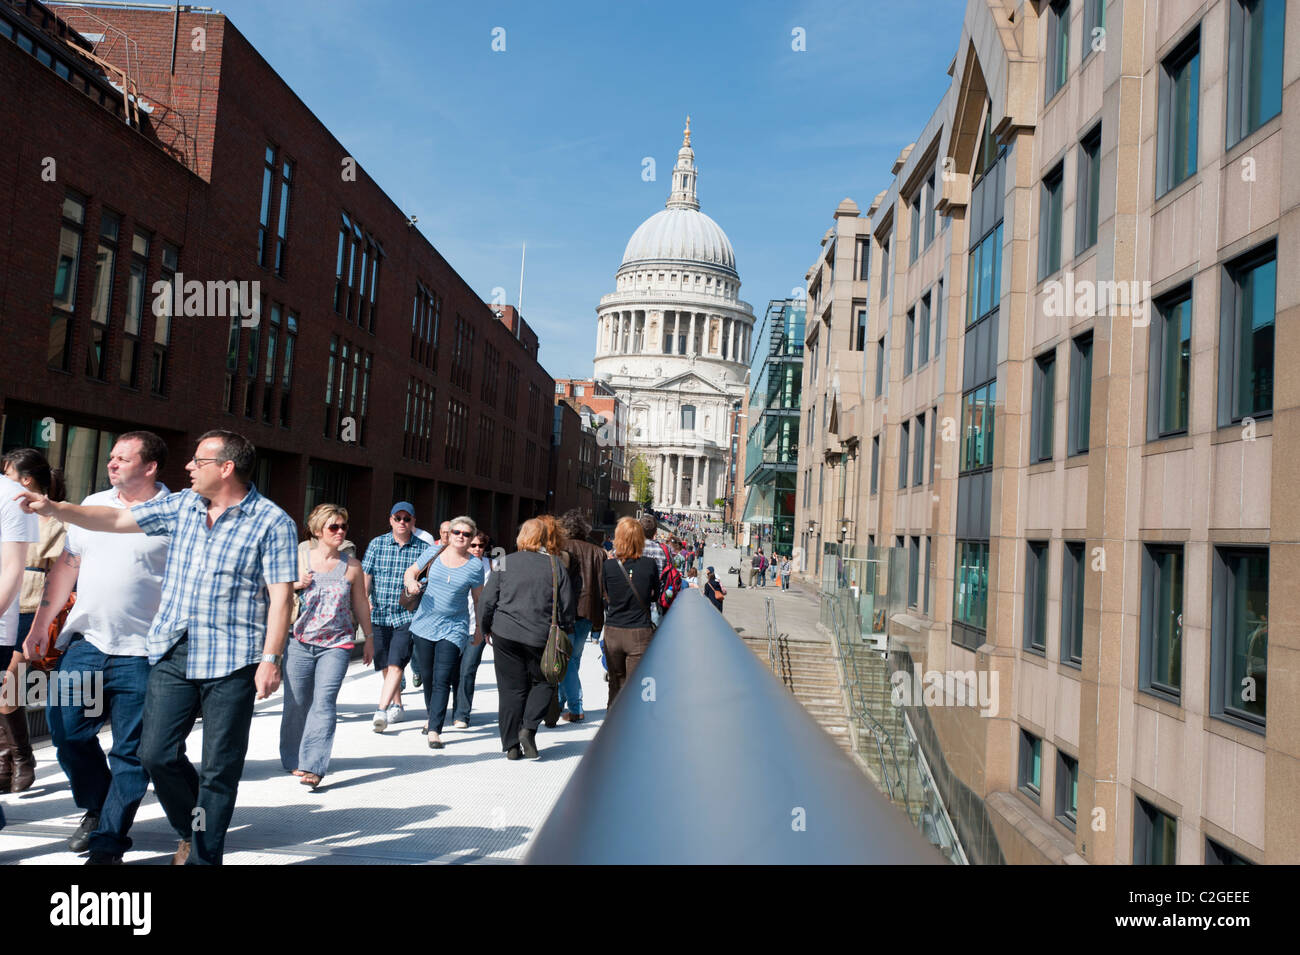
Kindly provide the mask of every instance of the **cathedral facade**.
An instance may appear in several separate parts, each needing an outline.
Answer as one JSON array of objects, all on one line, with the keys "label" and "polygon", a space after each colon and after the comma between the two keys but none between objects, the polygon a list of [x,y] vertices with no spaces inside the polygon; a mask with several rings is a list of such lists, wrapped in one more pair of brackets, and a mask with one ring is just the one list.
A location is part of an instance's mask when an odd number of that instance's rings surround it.
[{"label": "cathedral facade", "polygon": [[616,290],[600,299],[594,377],[606,382],[629,405],[628,458],[640,457],[649,464],[654,481],[654,508],[706,517],[722,516],[714,502],[725,494],[729,443],[729,410],[742,400],[746,387],[755,319],[751,306],[739,298],[740,281],[731,242],[715,221],[700,211],[689,118],[673,172],[671,193],[665,207],[640,225],[631,236],[615,279]]}]

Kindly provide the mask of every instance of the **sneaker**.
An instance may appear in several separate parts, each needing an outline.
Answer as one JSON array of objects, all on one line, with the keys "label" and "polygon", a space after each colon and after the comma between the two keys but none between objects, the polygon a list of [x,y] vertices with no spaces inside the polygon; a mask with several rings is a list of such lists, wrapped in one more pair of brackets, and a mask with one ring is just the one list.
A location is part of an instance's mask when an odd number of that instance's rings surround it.
[{"label": "sneaker", "polygon": [[387,728],[388,722],[387,714],[385,710],[380,709],[375,712],[372,722],[374,732],[381,733]]},{"label": "sneaker", "polygon": [[386,715],[388,724],[391,725],[401,722],[404,718],[404,707],[400,704],[395,703],[389,705]]},{"label": "sneaker", "polygon": [[461,720],[456,720],[453,724],[453,728],[458,729],[468,729],[469,725],[467,721]]}]

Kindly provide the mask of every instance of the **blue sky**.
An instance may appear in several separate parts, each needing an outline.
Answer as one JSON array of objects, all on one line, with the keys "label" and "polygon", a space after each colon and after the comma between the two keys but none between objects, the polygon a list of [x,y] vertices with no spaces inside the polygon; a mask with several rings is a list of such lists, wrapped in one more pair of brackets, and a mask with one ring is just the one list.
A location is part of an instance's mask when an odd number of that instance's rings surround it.
[{"label": "blue sky", "polygon": [[[498,286],[517,305],[521,244],[527,243],[523,314],[541,337],[540,361],[555,378],[591,376],[597,301],[612,288],[627,240],[641,222],[664,206],[686,113],[691,114],[701,206],[732,239],[745,298],[760,317],[769,298],[788,297],[814,259],[837,202],[849,195],[864,209],[888,182],[894,157],[920,131],[948,85],[947,67],[956,50],[965,0],[859,0],[845,3],[446,3],[429,0],[223,0],[220,7],[398,205],[419,217],[419,228],[476,291],[487,299]],[[643,157],[655,158],[657,181],[642,180]],[[803,29],[806,51],[792,50],[793,29]],[[496,27],[504,28],[505,52],[491,49]]]}]

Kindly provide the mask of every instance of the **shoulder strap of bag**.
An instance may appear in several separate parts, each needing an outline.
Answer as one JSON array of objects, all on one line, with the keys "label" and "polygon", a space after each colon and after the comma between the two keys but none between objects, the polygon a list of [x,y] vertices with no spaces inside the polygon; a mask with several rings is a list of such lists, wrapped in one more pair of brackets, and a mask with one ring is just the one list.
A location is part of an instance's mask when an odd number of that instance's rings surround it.
[{"label": "shoulder strap of bag", "polygon": [[620,567],[624,572],[627,585],[633,594],[634,598],[653,623],[653,619],[647,604],[636,590],[630,573],[626,569],[623,560],[618,561]]},{"label": "shoulder strap of bag", "polygon": [[554,556],[548,554],[548,561],[550,564],[553,582],[552,601],[551,628],[555,628],[557,621],[558,581],[558,575],[556,569],[556,560]]}]

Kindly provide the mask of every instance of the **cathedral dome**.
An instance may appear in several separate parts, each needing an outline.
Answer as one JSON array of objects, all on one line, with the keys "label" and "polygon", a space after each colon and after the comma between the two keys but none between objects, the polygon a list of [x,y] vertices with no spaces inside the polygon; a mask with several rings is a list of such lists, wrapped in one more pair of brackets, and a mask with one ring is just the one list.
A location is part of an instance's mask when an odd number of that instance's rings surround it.
[{"label": "cathedral dome", "polygon": [[714,220],[697,209],[685,208],[667,208],[652,216],[639,226],[629,240],[622,261],[622,266],[643,262],[695,263],[720,268],[735,275],[735,256],[730,240]]}]

